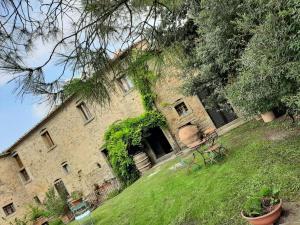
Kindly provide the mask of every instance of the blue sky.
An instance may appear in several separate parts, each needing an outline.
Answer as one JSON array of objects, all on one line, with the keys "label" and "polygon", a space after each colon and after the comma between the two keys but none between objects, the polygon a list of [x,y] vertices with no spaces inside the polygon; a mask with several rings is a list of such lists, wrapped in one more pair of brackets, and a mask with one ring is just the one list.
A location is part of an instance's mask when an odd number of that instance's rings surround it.
[{"label": "blue sky", "polygon": [[[0,73],[0,152],[6,149],[11,145],[20,137],[36,124],[49,112],[50,108],[45,102],[41,103],[42,102],[40,97],[35,97],[31,95],[27,95],[22,99],[14,93],[14,89],[16,88],[16,84],[12,82],[7,84],[7,82],[10,78],[6,74]],[[28,56],[26,61],[30,65],[40,65],[46,60],[50,53],[55,42],[44,43],[38,40],[34,49]],[[45,68],[45,74],[49,81],[54,78],[58,75],[60,71],[59,67],[52,64]],[[68,77],[67,73],[65,77]]]},{"label": "blue sky", "polygon": [[10,84],[0,84],[0,152],[2,151],[11,145],[21,136],[42,118],[46,112],[43,107],[37,104],[38,99],[28,96],[22,101],[18,98],[12,93],[15,87],[12,83]]}]

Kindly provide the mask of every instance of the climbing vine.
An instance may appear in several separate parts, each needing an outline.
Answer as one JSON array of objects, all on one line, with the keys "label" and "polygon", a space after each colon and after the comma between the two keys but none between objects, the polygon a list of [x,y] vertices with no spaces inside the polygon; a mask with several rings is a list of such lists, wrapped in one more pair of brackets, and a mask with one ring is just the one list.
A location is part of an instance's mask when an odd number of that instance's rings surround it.
[{"label": "climbing vine", "polygon": [[132,156],[129,155],[128,151],[130,147],[135,146],[141,146],[143,137],[149,129],[156,127],[162,127],[166,126],[166,122],[165,118],[162,114],[157,111],[151,110],[153,111],[148,111],[140,116],[139,117],[131,118],[112,124],[107,130],[104,137],[106,143],[106,147],[108,151],[109,160],[111,164],[114,171],[118,177],[126,186],[130,184],[136,180],[140,176],[135,166]]},{"label": "climbing vine", "polygon": [[162,127],[166,126],[166,121],[164,116],[155,109],[155,101],[156,95],[153,91],[153,87],[160,75],[160,70],[164,62],[162,55],[153,52],[135,51],[133,49],[128,58],[126,72],[133,82],[136,89],[140,92],[144,108],[146,112],[139,117],[131,118],[112,124],[105,133],[105,140],[110,162],[114,171],[121,181],[127,186],[136,180],[139,176],[139,174],[134,163],[133,158],[128,152],[130,148],[137,146],[142,147],[142,139],[149,129],[156,127]]},{"label": "climbing vine", "polygon": [[[142,97],[143,106],[146,111],[152,110],[153,109],[156,96],[152,89],[152,88],[157,80],[159,73],[157,69],[156,71],[158,61],[162,62],[162,60],[157,60],[160,59],[160,55],[154,53],[148,52],[143,52],[141,53],[133,50],[130,57],[130,61],[128,65],[127,72],[133,82],[135,86],[139,91]],[[151,61],[154,65],[151,71],[148,65]]]}]

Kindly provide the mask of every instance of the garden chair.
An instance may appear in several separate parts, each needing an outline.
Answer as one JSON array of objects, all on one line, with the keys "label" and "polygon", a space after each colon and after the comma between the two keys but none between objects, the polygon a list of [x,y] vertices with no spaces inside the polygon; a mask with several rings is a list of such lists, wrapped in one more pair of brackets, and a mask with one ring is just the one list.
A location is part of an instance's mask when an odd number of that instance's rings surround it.
[{"label": "garden chair", "polygon": [[94,225],[94,222],[92,217],[90,208],[87,202],[86,201],[82,201],[82,202],[75,206],[71,206],[69,207],[72,213],[74,214],[75,220],[76,221],[78,225]]},{"label": "garden chair", "polygon": [[225,147],[223,145],[216,143],[218,136],[216,129],[210,128],[209,128],[203,132],[204,136],[203,140],[200,145],[199,145],[192,149],[196,152],[193,153],[193,159],[194,161],[196,157],[195,153],[198,152],[201,156],[203,159],[205,165],[207,164],[211,164],[216,163],[218,158],[222,157],[227,155],[227,151]]}]

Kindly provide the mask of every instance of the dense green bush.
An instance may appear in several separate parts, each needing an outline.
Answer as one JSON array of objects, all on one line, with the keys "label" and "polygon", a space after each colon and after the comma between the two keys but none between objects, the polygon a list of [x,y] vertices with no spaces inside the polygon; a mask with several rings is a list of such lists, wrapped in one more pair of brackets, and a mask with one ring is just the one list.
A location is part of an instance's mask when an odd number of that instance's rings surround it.
[{"label": "dense green bush", "polygon": [[[236,108],[238,108],[246,114],[262,113],[280,105],[284,105],[294,111],[298,106],[297,96],[299,89],[299,70],[300,56],[299,52],[300,46],[300,34],[299,36],[300,20],[299,13],[296,6],[300,4],[295,1],[289,1],[287,2],[270,2],[266,5],[261,5],[262,12],[264,10],[265,17],[263,21],[252,29],[253,35],[241,59],[242,64],[242,68],[238,77],[227,89],[228,97]],[[249,19],[252,15],[249,14],[244,16],[239,22],[239,26],[243,27],[245,24],[249,24]]]},{"label": "dense green bush", "polygon": [[166,121],[163,115],[156,111],[149,111],[136,118],[130,118],[123,121],[112,124],[105,133],[105,137],[106,147],[108,151],[109,160],[115,173],[124,184],[128,185],[136,180],[139,176],[138,172],[136,168],[132,157],[128,153],[128,149],[133,146],[141,146],[142,142],[143,136],[149,129],[156,127],[163,127],[166,125]]},{"label": "dense green bush", "polygon": [[46,196],[44,204],[46,209],[52,217],[53,216],[58,217],[64,214],[65,212],[66,205],[66,201],[61,198],[60,196],[56,195],[55,191],[53,187],[50,187],[46,193]]},{"label": "dense green bush", "polygon": [[201,2],[202,9],[193,18],[198,26],[198,38],[194,55],[190,64],[200,72],[196,76],[190,76],[187,80],[184,87],[187,94],[198,94],[207,88],[211,93],[207,99],[202,99],[208,106],[210,102],[222,103],[228,98],[233,105],[244,115],[250,115],[263,112],[279,106],[286,108],[291,113],[299,113],[300,109],[300,77],[299,73],[300,67],[300,13],[299,0],[282,1],[262,0],[263,1],[241,0],[220,1],[206,0]]},{"label": "dense green bush", "polygon": [[49,217],[50,215],[50,213],[44,209],[40,208],[36,206],[30,206],[29,209],[30,209],[29,213],[30,211],[29,217],[30,215],[29,219],[32,221],[36,221],[35,220],[41,217]]}]

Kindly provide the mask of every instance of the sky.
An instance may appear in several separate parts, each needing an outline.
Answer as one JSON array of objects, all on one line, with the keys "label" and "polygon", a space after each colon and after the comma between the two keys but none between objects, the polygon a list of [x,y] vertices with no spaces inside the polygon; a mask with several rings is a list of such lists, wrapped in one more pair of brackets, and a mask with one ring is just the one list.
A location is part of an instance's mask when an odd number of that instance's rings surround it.
[{"label": "sky", "polygon": [[[24,134],[45,117],[50,112],[50,107],[46,102],[42,103],[40,97],[35,97],[31,95],[27,95],[22,99],[13,92],[17,85],[13,82],[7,83],[10,78],[4,73],[0,73],[0,152],[4,151],[13,144]],[[56,43],[54,40],[46,42],[39,40],[34,43],[34,48],[26,58],[25,63],[30,66],[41,66],[47,59]],[[61,67],[57,66],[54,60],[53,64],[47,65],[44,71],[47,81],[50,81],[56,77],[61,71]],[[66,36],[72,32],[71,26],[67,19],[64,19],[64,35]],[[121,44],[114,40],[113,43],[108,46],[113,51],[115,51],[121,47]],[[80,14],[71,12],[72,18],[76,20]],[[71,73],[67,71],[64,76],[67,81]],[[124,49],[129,46],[123,46]]]},{"label": "sky", "polygon": [[[11,79],[5,74],[0,72],[0,152],[5,150],[30,129],[47,115],[50,111],[50,107],[47,103],[42,101],[40,97],[35,97],[31,95],[26,95],[22,98],[18,96],[14,91],[17,86],[12,82],[7,82]],[[38,41],[35,47],[28,57],[28,64],[30,61],[30,65],[38,65],[42,64],[50,53],[54,44],[54,42],[43,43],[42,41]],[[54,78],[59,73],[60,69],[53,64],[48,65],[44,71],[48,79]]]}]

